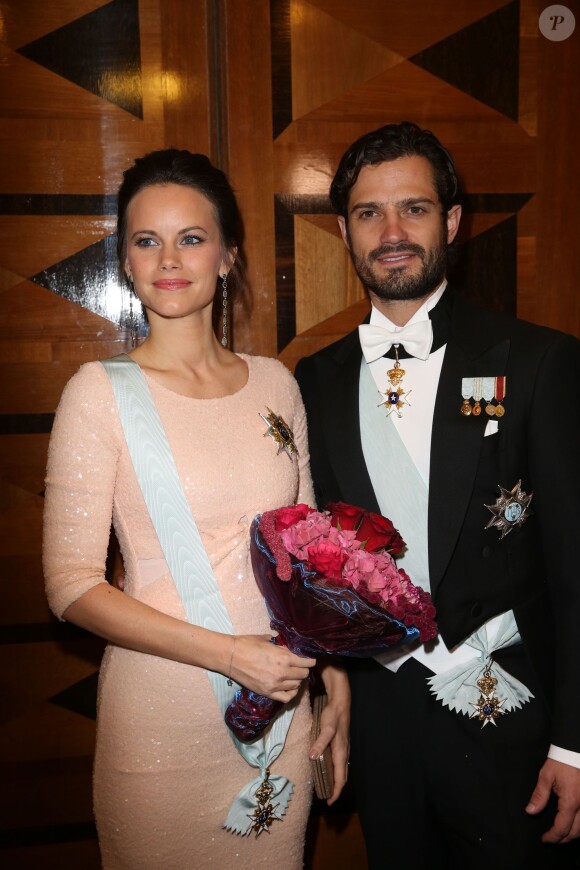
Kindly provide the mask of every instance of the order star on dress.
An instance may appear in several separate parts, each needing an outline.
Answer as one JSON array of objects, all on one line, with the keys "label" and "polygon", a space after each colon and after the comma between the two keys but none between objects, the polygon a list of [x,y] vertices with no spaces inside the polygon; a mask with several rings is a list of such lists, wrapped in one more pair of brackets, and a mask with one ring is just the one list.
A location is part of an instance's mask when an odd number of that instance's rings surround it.
[{"label": "order star on dress", "polygon": [[267,407],[268,415],[266,416],[261,413],[259,415],[268,426],[268,430],[264,433],[264,437],[271,436],[278,446],[278,455],[283,450],[292,462],[294,456],[298,456],[298,450],[295,443],[293,434],[290,428],[281,416],[277,415]]}]

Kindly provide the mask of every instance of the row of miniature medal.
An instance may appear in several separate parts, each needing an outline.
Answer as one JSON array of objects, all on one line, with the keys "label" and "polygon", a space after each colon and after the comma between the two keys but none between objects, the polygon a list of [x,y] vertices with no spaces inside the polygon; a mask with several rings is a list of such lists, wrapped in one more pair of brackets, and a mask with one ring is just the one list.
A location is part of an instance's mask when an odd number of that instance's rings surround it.
[{"label": "row of miniature medal", "polygon": [[[460,408],[462,416],[479,416],[482,412],[482,407],[485,402],[485,412],[490,416],[504,417],[505,409],[502,403],[506,395],[506,376],[463,377],[461,390],[463,401]],[[408,398],[411,391],[403,391],[401,382],[406,373],[402,368],[398,358],[397,347],[395,346],[396,359],[393,368],[388,370],[387,375],[391,388],[385,392],[386,399],[380,404],[387,408],[387,417],[394,411],[401,417],[403,405],[410,405]]]},{"label": "row of miniature medal", "polygon": [[483,402],[485,405],[485,412],[490,416],[502,417],[505,413],[505,409],[502,403],[506,394],[506,376],[488,377],[472,377],[462,378],[462,385],[461,390],[463,402],[460,408],[461,414],[465,416],[473,415],[477,416],[481,415]]}]

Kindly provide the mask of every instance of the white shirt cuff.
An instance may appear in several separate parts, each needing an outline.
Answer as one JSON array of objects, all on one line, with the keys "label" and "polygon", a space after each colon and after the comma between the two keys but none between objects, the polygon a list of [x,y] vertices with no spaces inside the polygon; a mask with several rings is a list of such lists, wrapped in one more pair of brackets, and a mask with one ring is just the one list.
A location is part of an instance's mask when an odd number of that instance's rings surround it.
[{"label": "white shirt cuff", "polygon": [[568,750],[552,745],[551,745],[548,753],[548,757],[559,762],[564,763],[576,768],[580,769],[580,753]]}]

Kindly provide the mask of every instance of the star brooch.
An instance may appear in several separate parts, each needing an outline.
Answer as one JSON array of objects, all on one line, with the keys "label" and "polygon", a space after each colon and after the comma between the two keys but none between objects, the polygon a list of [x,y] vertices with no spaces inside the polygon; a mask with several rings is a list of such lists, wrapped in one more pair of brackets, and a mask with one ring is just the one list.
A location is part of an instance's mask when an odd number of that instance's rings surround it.
[{"label": "star brooch", "polygon": [[293,433],[281,416],[277,415],[267,407],[268,414],[267,416],[261,413],[259,415],[267,425],[269,429],[264,433],[264,437],[271,436],[278,446],[278,454],[284,451],[292,462],[294,456],[298,456],[298,450],[295,443]]},{"label": "star brooch", "polygon": [[501,495],[496,501],[494,505],[484,505],[493,515],[484,528],[496,527],[501,531],[500,540],[508,534],[512,529],[522,525],[532,512],[529,507],[531,501],[533,497],[533,493],[528,494],[521,489],[521,480],[509,491],[499,485]]}]

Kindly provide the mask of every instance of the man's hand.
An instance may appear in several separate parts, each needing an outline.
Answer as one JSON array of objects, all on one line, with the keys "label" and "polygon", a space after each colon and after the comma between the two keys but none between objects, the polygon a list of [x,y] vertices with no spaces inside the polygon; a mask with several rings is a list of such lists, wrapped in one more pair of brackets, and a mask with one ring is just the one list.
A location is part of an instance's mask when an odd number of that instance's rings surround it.
[{"label": "man's hand", "polygon": [[580,770],[567,764],[548,758],[541,769],[537,783],[526,809],[529,814],[538,814],[546,805],[552,789],[558,798],[558,810],[552,826],[542,837],[542,841],[548,843],[566,843],[580,836]]}]

